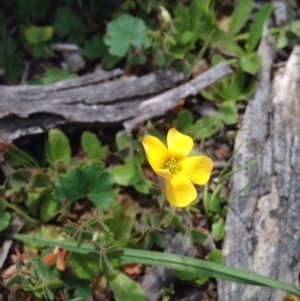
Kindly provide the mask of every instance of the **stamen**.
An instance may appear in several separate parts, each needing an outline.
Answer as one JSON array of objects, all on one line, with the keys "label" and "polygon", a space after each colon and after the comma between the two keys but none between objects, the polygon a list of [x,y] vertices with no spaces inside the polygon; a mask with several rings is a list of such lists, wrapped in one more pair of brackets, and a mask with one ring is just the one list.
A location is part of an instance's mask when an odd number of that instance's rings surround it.
[{"label": "stamen", "polygon": [[170,160],[166,162],[165,168],[171,172],[173,174],[177,172],[179,168],[179,166],[178,162],[175,158],[171,158]]}]

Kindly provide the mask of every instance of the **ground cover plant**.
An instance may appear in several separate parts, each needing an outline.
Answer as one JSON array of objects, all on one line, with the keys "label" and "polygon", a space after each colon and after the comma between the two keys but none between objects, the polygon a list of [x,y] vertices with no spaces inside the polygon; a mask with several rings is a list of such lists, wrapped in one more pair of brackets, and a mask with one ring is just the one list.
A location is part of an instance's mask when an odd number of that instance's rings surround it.
[{"label": "ground cover plant", "polygon": [[[161,300],[186,300],[180,294],[180,286],[196,286],[212,300],[217,300],[215,278],[252,285],[262,285],[286,291],[289,298],[300,297],[300,290],[277,280],[224,266],[222,255],[222,246],[228,202],[232,196],[228,192],[228,177],[241,170],[231,170],[233,141],[245,103],[255,92],[255,76],[260,69],[261,61],[257,51],[264,24],[272,15],[272,3],[266,3],[255,9],[253,0],[240,0],[227,11],[226,6],[214,1],[142,1],[138,0],[116,1],[84,1],[62,0],[58,1],[18,0],[12,4],[8,2],[4,5],[0,22],[3,31],[0,44],[0,67],[2,71],[1,84],[48,84],[89,72],[100,62],[102,68],[110,69],[116,66],[125,69],[128,74],[143,74],[158,68],[172,68],[184,73],[186,79],[193,77],[221,61],[227,61],[235,72],[199,93],[196,98],[187,99],[162,118],[149,121],[133,133],[128,133],[121,128],[95,127],[90,130],[76,131],[76,140],[69,131],[51,129],[47,135],[39,137],[39,144],[24,149],[21,143],[18,147],[3,138],[0,145],[2,177],[0,201],[0,228],[2,240],[15,239],[7,258],[2,258],[1,291],[3,298],[9,295],[15,300],[146,300],[147,296],[140,283],[150,265],[159,265],[174,270],[178,286],[162,287]],[[51,46],[60,43],[70,43],[81,47],[86,65],[76,73],[67,68],[61,69],[62,55]],[[299,21],[291,21],[289,25],[279,28],[271,26],[270,31],[276,39],[278,48],[288,51],[298,37]],[[181,237],[182,245],[188,241],[198,249],[197,258],[180,255],[163,253],[170,243],[170,234]],[[208,239],[214,242],[214,250],[205,250],[201,244]],[[214,113],[206,115],[198,108],[205,103]],[[259,157],[248,164],[256,166]],[[28,62],[28,69],[24,68],[24,61]],[[222,163],[212,168],[215,161]],[[13,223],[17,225],[17,232],[12,227]]]}]

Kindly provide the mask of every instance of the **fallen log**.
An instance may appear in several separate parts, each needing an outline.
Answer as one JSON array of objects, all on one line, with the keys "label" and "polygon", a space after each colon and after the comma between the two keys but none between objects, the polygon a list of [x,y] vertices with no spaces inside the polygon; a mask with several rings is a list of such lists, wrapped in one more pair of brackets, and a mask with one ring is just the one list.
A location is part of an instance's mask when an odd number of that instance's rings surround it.
[{"label": "fallen log", "polygon": [[[299,287],[300,251],[300,224],[299,220],[300,212],[300,187],[299,183],[300,175],[300,87],[300,47],[296,46],[290,56],[288,61],[282,70],[277,71],[271,83],[272,60],[274,47],[270,36],[264,36],[259,49],[263,64],[256,93],[249,102],[246,109],[241,129],[237,135],[235,143],[236,148],[241,146],[234,160],[233,169],[241,167],[257,157],[258,160],[258,171],[254,181],[249,188],[233,199],[229,201],[229,210],[226,223],[226,237],[224,241],[223,252],[226,265],[243,269],[261,274]],[[285,292],[263,287],[250,286],[220,281],[218,287],[218,293],[222,301],[280,301],[284,300]],[[232,176],[232,196],[241,191],[249,182],[255,173],[257,167],[252,166]]]},{"label": "fallen log", "polygon": [[[120,123],[133,118],[134,125],[136,125],[135,117],[141,116],[145,119],[145,113],[149,112],[151,117],[160,116],[176,105],[181,98],[197,92],[228,74],[232,71],[226,63],[221,63],[187,83],[175,87],[185,76],[181,73],[165,70],[158,71],[141,77],[130,76],[106,82],[102,82],[123,73],[119,70],[114,70],[110,72],[98,71],[96,73],[50,85],[38,86],[0,86],[0,136],[11,141],[23,135],[40,133],[50,128],[67,124],[81,124],[85,127],[87,123],[111,124]],[[158,97],[154,103],[152,102],[153,98]]]}]

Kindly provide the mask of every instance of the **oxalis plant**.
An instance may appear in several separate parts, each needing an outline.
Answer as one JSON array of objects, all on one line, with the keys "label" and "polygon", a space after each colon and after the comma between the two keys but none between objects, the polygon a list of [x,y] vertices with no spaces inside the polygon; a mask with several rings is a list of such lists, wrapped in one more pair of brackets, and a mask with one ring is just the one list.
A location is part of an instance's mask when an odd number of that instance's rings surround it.
[{"label": "oxalis plant", "polygon": [[[116,300],[146,300],[146,296],[139,284],[126,275],[123,268],[130,263],[158,266],[174,269],[180,275],[190,275],[189,279],[206,279],[210,277],[244,284],[264,286],[282,290],[294,296],[300,297],[300,290],[288,284],[259,275],[227,266],[216,262],[197,259],[185,256],[154,251],[153,246],[164,249],[168,242],[163,234],[167,227],[172,227],[183,235],[183,243],[188,236],[194,242],[203,242],[206,238],[205,234],[193,227],[192,223],[186,222],[186,216],[198,210],[195,205],[199,202],[194,184],[204,185],[204,208],[207,213],[214,213],[221,183],[217,185],[216,191],[208,194],[208,183],[213,167],[212,159],[202,155],[194,155],[192,138],[173,128],[168,131],[165,145],[165,138],[157,131],[149,131],[140,142],[124,132],[119,132],[116,137],[116,148],[109,157],[108,147],[102,144],[93,132],[82,133],[80,152],[72,158],[69,140],[61,131],[55,129],[50,131],[46,149],[45,163],[38,162],[29,155],[6,142],[2,142],[1,149],[4,159],[2,166],[7,179],[1,188],[2,192],[0,200],[0,229],[4,238],[12,238],[24,242],[24,249],[16,250],[15,268],[5,275],[6,287],[11,288],[15,300],[25,300],[31,296],[53,300],[89,300],[93,294],[93,289],[104,291],[109,286]],[[123,191],[133,188],[141,203],[146,200],[158,204],[157,210],[144,211],[138,219],[139,212],[130,196]],[[164,179],[164,189],[156,178],[152,182],[144,177],[141,166],[147,167],[146,158],[155,174]],[[22,229],[23,234],[11,233],[7,230],[12,220],[20,219],[24,222]],[[106,170],[104,161],[118,161],[114,167]],[[223,179],[235,171],[226,173],[232,158],[219,177]],[[145,152],[141,152],[143,145]]]}]

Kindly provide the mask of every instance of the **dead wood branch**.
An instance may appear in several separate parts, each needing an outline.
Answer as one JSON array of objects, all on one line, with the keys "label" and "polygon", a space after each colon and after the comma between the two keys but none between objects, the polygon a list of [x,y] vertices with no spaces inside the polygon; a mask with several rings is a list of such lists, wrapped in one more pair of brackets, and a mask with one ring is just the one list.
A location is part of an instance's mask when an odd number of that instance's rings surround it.
[{"label": "dead wood branch", "polygon": [[125,125],[131,128],[136,125],[136,118],[142,115],[142,120],[149,118],[163,115],[166,111],[174,107],[179,100],[189,95],[198,93],[200,89],[208,86],[232,71],[226,63],[221,63],[202,74],[189,82],[172,89],[175,85],[183,79],[183,74],[167,70],[158,71],[138,78],[133,76],[102,83],[101,81],[121,74],[121,70],[114,70],[110,72],[99,71],[96,73],[46,86],[14,86],[10,87],[0,86],[0,135],[11,141],[23,135],[40,133],[56,126],[75,123],[84,125],[95,123],[108,124],[119,123],[134,118]]},{"label": "dead wood branch", "polygon": [[[240,195],[229,202],[229,211],[226,224],[226,237],[223,250],[227,265],[251,271],[283,281],[292,285],[299,286],[300,230],[299,218],[300,214],[300,192],[299,188],[300,166],[300,102],[299,98],[300,84],[300,46],[295,47],[284,69],[278,71],[271,85],[271,74],[273,50],[273,46],[270,42],[270,36],[264,36],[259,49],[263,64],[257,90],[255,96],[250,100],[246,110],[241,130],[236,137],[236,147],[242,146],[234,161],[233,169],[238,168],[261,156],[258,165],[258,173],[253,184]],[[223,301],[283,301],[285,293],[263,287],[248,286],[226,282],[219,282],[218,291]],[[232,178],[232,194],[239,192],[248,184],[257,167],[252,167],[235,174]]]},{"label": "dead wood branch", "polygon": [[231,73],[232,71],[228,64],[223,62],[203,73],[194,79],[180,86],[156,96],[143,102],[138,105],[137,110],[136,118],[128,121],[124,122],[124,126],[126,130],[130,132],[135,127],[140,123],[148,119],[159,116],[163,115],[167,111],[175,107],[180,100],[190,95],[194,95],[198,93],[202,89],[212,84],[223,77]]}]

